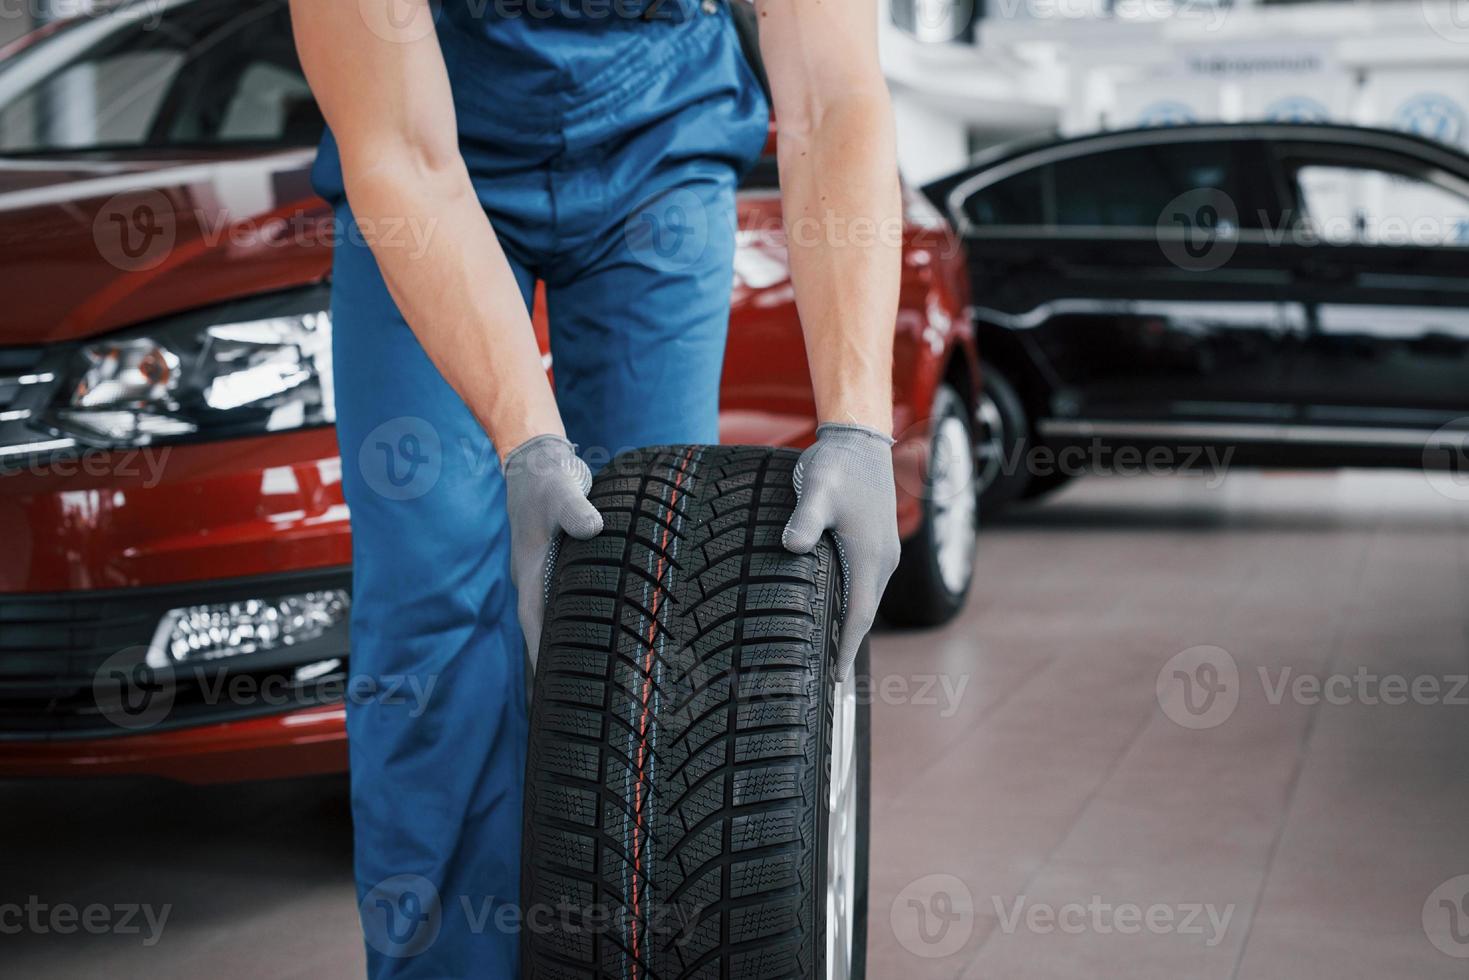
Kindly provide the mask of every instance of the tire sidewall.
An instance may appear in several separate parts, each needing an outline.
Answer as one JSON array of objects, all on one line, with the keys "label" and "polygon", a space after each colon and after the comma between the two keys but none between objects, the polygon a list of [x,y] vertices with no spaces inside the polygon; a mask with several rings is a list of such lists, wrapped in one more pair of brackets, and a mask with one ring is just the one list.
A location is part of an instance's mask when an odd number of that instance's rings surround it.
[{"label": "tire sidewall", "polygon": [[857,834],[854,868],[854,903],[852,933],[853,939],[851,980],[866,980],[870,864],[871,754],[871,663],[870,641],[863,644],[854,667],[857,679],[857,692],[855,746],[857,778],[856,820]]},{"label": "tire sidewall", "polygon": [[[853,902],[851,932],[850,980],[864,980],[866,975],[869,877],[870,873],[871,734],[870,729],[871,696],[870,643],[869,638],[862,643],[853,667],[856,683],[854,739],[854,764],[856,772],[855,842],[853,867]],[[820,670],[821,749],[824,758],[819,790],[818,837],[816,886],[813,890],[813,913],[821,925],[817,932],[817,944],[813,961],[818,964],[816,977],[826,977],[826,913],[825,902],[829,852],[830,812],[825,803],[830,798],[834,731],[834,703],[836,687],[834,668],[839,631],[827,631],[832,640]],[[835,613],[837,588],[830,589]]]}]

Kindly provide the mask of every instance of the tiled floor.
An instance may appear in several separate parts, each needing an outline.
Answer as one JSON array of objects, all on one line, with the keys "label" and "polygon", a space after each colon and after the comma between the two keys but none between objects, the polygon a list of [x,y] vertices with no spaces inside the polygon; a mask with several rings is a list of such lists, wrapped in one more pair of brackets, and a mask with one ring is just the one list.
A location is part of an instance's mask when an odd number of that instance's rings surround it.
[{"label": "tiled floor", "polygon": [[[1469,977],[1469,684],[1469,511],[1469,502],[1442,496],[1418,474],[1236,474],[1217,490],[1189,479],[1090,480],[985,532],[977,593],[962,620],[941,633],[881,634],[874,647],[874,794],[869,976],[875,980],[1072,978],[1308,980],[1313,977],[1380,979]],[[361,974],[342,780],[200,790],[136,782],[0,785],[0,902],[170,904],[160,941],[146,946],[147,922],[136,935],[0,934],[0,974],[34,977],[352,977]]]}]

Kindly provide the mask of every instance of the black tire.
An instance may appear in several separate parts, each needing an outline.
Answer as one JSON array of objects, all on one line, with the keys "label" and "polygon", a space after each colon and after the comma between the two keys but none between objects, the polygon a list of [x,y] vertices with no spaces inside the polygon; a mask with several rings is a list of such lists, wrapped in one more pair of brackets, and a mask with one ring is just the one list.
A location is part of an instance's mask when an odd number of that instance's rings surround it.
[{"label": "black tire", "polygon": [[[621,456],[596,477],[590,496],[607,521],[604,532],[589,542],[563,541],[552,576],[530,722],[522,867],[523,976],[538,978],[817,978],[826,977],[827,803],[835,699],[830,667],[835,655],[840,578],[829,538],[810,556],[793,556],[780,546],[781,531],[795,503],[791,477],[797,453],[763,448],[694,446],[641,450]],[[859,788],[852,946],[865,954],[866,843],[865,718],[859,714],[855,739]]]},{"label": "black tire", "polygon": [[978,421],[979,427],[980,507],[983,514],[995,514],[1011,503],[1023,499],[1031,478],[1026,458],[1033,440],[1030,419],[1018,392],[1001,369],[988,362],[981,364],[981,396]]},{"label": "black tire", "polygon": [[[922,503],[921,527],[903,544],[901,557],[879,607],[884,620],[896,626],[933,627],[949,621],[964,607],[973,577],[973,553],[978,517],[978,496],[974,478],[975,449],[969,408],[956,390],[943,384],[937,389],[930,415],[928,469],[922,486],[913,488]],[[955,527],[953,507],[970,509],[966,530]],[[944,567],[943,561],[957,562],[959,551],[967,551],[967,568]],[[959,477],[959,487],[946,485],[950,475]],[[948,541],[946,536],[964,534],[963,541]],[[962,436],[948,437],[953,432],[962,432]],[[963,458],[953,458],[957,448]]]}]

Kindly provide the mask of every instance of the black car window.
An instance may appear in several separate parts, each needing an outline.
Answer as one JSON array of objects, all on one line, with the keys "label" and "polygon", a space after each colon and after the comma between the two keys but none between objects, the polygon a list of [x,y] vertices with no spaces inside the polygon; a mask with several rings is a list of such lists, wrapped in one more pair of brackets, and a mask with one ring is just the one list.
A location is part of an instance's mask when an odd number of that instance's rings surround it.
[{"label": "black car window", "polygon": [[1223,192],[1234,205],[1239,227],[1260,228],[1260,216],[1247,206],[1240,164],[1246,144],[1221,141],[1182,141],[1121,148],[1058,161],[1050,167],[1055,204],[1054,225],[1153,229],[1175,198],[1192,191],[1207,190]]},{"label": "black car window", "polygon": [[745,190],[775,190],[779,188],[779,175],[777,159],[772,155],[762,155],[751,167],[741,182],[740,189]]},{"label": "black car window", "polygon": [[1049,185],[1048,168],[1038,167],[999,181],[970,195],[963,203],[964,216],[972,226],[1041,226],[1046,224],[1047,200]]},{"label": "black car window", "polygon": [[1307,150],[1286,153],[1283,167],[1298,208],[1291,224],[1330,244],[1403,245],[1438,247],[1469,245],[1469,182],[1427,162],[1346,148],[1341,154]]},{"label": "black car window", "polygon": [[[134,19],[105,15],[64,30],[13,57],[0,78],[0,154],[37,153],[100,148],[155,148],[242,143],[309,145],[319,138],[323,123],[292,48],[288,8],[283,0],[241,5],[227,0],[196,0],[169,8],[152,18]],[[16,92],[7,92],[4,80],[39,70],[40,78]],[[77,38],[96,32],[96,41],[75,54],[65,55]]]}]

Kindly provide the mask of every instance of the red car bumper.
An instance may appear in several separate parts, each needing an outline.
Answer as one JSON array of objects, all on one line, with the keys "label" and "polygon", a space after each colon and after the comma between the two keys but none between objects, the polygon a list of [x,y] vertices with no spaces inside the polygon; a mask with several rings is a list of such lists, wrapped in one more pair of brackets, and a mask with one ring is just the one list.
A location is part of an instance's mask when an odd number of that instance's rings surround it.
[{"label": "red car bumper", "polygon": [[334,430],[321,428],[256,438],[171,447],[164,458],[102,453],[22,469],[13,464],[0,482],[0,517],[7,546],[0,550],[0,777],[146,773],[193,782],[224,782],[332,772],[346,768],[343,694],[348,643],[346,623],[292,648],[219,661],[208,675],[187,674],[167,692],[168,702],[150,716],[130,719],[108,700],[107,669],[150,645],[171,609],[350,588],[351,541]]},{"label": "red car bumper", "polygon": [[19,742],[0,746],[0,777],[107,775],[153,775],[191,783],[214,783],[270,779],[340,772],[347,767],[347,753],[343,706],[326,705],[265,717],[197,726],[164,732],[50,742]]}]

